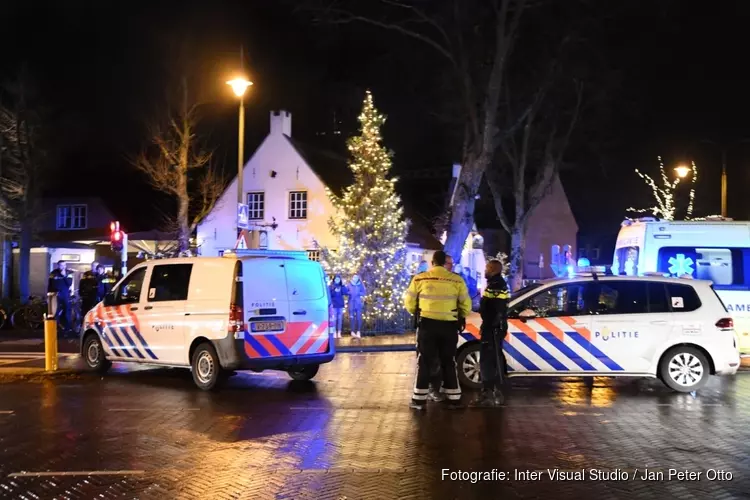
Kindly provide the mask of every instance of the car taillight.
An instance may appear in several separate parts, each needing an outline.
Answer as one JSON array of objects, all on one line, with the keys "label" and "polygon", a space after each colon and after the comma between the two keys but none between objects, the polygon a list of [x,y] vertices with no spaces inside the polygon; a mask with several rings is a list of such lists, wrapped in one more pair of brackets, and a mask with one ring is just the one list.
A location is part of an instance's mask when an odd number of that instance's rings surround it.
[{"label": "car taillight", "polygon": [[715,326],[720,329],[732,329],[733,327],[733,320],[730,318],[723,318],[718,321]]},{"label": "car taillight", "polygon": [[240,331],[244,331],[243,316],[243,310],[241,306],[234,304],[230,305],[229,331],[235,333]]}]

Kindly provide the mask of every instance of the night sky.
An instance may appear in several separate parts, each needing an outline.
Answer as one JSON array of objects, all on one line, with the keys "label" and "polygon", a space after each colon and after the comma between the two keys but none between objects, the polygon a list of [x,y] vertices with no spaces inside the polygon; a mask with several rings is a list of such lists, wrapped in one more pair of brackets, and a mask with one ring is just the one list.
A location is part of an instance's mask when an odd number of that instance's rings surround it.
[{"label": "night sky", "polygon": [[[218,160],[231,172],[236,164],[236,102],[225,82],[240,65],[240,46],[245,47],[245,69],[255,84],[248,101],[246,152],[250,154],[268,131],[268,111],[284,108],[293,113],[293,137],[331,148],[342,148],[344,137],[356,130],[356,120],[365,88],[373,91],[377,107],[389,117],[384,133],[387,147],[393,148],[396,173],[431,168],[448,170],[460,157],[460,146],[435,114],[435,57],[428,49],[400,51],[399,46],[408,42],[393,35],[362,27],[314,26],[282,1],[188,1],[174,2],[58,2],[4,2],[1,37],[0,79],[13,78],[24,61],[39,84],[53,138],[50,155],[57,172],[49,176],[48,194],[100,194],[130,227],[146,228],[162,202],[128,164],[128,155],[135,154],[147,138],[145,124],[159,109],[170,84],[171,42],[188,42],[191,48],[191,70],[200,77],[205,129]],[[607,94],[608,119],[581,128],[567,157],[563,180],[583,233],[616,229],[628,206],[650,204],[650,192],[632,170],[637,167],[656,175],[656,155],[663,155],[668,166],[695,159],[700,170],[696,208],[697,215],[720,212],[720,149],[699,142],[704,139],[729,142],[729,216],[747,220],[750,202],[743,192],[749,180],[750,145],[733,145],[750,135],[750,97],[745,60],[750,3],[737,1],[717,1],[709,8],[699,2],[636,0],[607,22],[594,42],[618,84]],[[435,214],[448,182],[408,180],[399,184],[402,195],[428,217]],[[335,118],[344,134],[330,139]],[[483,212],[482,220],[493,220],[491,211]]]}]

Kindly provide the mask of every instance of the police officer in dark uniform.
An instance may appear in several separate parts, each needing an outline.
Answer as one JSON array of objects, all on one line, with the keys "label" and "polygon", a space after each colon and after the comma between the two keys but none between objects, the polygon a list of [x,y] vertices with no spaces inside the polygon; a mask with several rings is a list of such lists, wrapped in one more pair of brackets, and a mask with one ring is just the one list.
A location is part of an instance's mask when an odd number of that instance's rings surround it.
[{"label": "police officer in dark uniform", "polygon": [[57,315],[61,324],[63,335],[72,333],[71,320],[70,289],[72,285],[72,277],[68,274],[66,262],[61,260],[57,263],[58,267],[50,273],[48,281],[48,292],[57,293]]},{"label": "police officer in dark uniform", "polygon": [[91,270],[88,270],[83,274],[79,283],[79,296],[81,300],[81,317],[85,316],[87,312],[94,308],[100,299],[99,298],[99,288],[100,278],[95,272],[98,266],[98,263],[94,262]]},{"label": "police officer in dark uniform", "polygon": [[103,266],[99,265],[98,267],[99,275],[101,279],[100,291],[101,295],[101,301],[110,292],[116,282],[114,275],[110,272],[106,272]]},{"label": "police officer in dark uniform", "polygon": [[480,300],[480,313],[482,321],[480,332],[481,337],[480,360],[480,370],[482,382],[482,391],[473,405],[483,407],[495,407],[503,404],[504,400],[501,387],[506,366],[503,350],[503,342],[507,332],[507,308],[510,295],[507,284],[502,276],[502,263],[494,258],[487,263],[485,276],[487,280],[487,285]]},{"label": "police officer in dark uniform", "polygon": [[108,292],[105,271],[104,267],[99,263],[96,268],[97,290],[97,302],[102,301]]}]

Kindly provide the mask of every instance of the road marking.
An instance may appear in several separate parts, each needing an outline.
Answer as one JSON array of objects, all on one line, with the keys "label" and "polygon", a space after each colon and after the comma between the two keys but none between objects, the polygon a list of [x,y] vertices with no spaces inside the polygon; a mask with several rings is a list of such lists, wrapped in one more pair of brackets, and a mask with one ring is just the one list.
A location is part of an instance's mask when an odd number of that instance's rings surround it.
[{"label": "road marking", "polygon": [[127,412],[158,411],[200,411],[200,408],[115,408],[107,410],[113,412]]},{"label": "road marking", "polygon": [[12,473],[8,475],[9,478],[22,477],[38,477],[61,476],[90,476],[113,475],[140,475],[145,474],[145,470],[122,470],[112,471],[100,470],[98,471],[58,471],[36,472],[20,472]]}]

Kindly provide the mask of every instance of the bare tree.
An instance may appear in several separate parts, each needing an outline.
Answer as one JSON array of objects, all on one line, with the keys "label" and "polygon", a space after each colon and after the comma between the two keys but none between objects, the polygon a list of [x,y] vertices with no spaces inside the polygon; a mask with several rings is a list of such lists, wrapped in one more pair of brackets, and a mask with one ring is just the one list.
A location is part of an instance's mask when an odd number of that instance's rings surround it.
[{"label": "bare tree", "polygon": [[41,174],[45,166],[45,152],[42,146],[41,120],[33,101],[35,93],[30,76],[24,69],[15,81],[5,84],[2,90],[6,98],[0,106],[0,164],[3,168],[0,172],[0,225],[5,233],[20,234],[19,254],[20,299],[24,303],[29,297],[30,257],[37,204],[40,192],[42,178]]},{"label": "bare tree", "polygon": [[458,121],[463,131],[462,166],[455,195],[446,226],[447,234],[445,249],[449,254],[460,255],[474,223],[474,213],[476,200],[484,173],[492,161],[498,144],[498,119],[506,66],[513,49],[519,25],[527,0],[446,0],[439,2],[429,2],[414,0],[380,0],[375,4],[385,10],[363,12],[362,2],[326,1],[324,6],[313,6],[325,22],[343,24],[360,22],[413,39],[432,49],[447,65],[452,76],[452,94],[460,103]]},{"label": "bare tree", "polygon": [[177,207],[175,216],[171,219],[167,230],[176,234],[177,252],[184,254],[190,250],[190,237],[197,225],[211,210],[224,188],[224,181],[212,164],[212,153],[202,148],[197,129],[199,118],[197,111],[198,104],[190,99],[187,77],[182,77],[179,89],[179,97],[176,109],[169,110],[164,118],[155,122],[150,128],[150,146],[140,153],[133,161],[134,166],[147,177],[150,184],[157,190],[176,200]]}]

